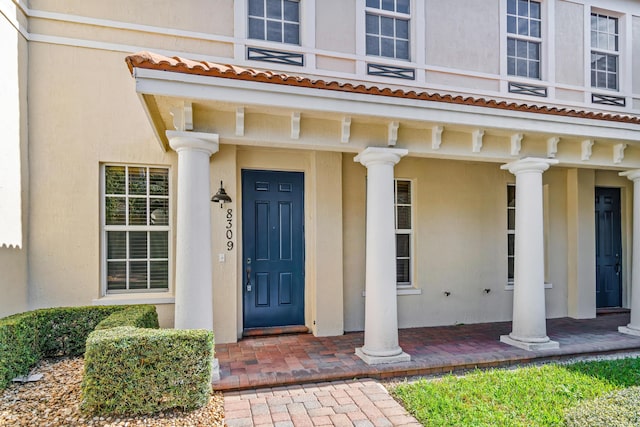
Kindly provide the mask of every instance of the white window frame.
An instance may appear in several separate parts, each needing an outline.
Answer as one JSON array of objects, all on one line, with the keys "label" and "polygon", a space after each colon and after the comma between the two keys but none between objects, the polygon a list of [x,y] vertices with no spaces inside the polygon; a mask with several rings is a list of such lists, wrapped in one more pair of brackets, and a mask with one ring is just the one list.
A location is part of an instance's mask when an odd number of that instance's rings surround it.
[{"label": "white window frame", "polygon": [[[396,261],[401,258],[409,260],[409,282],[396,282],[397,289],[403,289],[412,288],[414,283],[415,252],[414,247],[415,217],[415,180],[403,178],[394,178],[394,215],[395,235],[401,234],[405,235],[409,235],[409,257],[398,257],[396,248]],[[410,210],[411,220],[410,229],[398,229],[398,218],[397,211],[399,206],[409,206]],[[398,181],[408,182],[410,186],[410,199],[411,203],[398,203],[397,196]]]},{"label": "white window frame", "polygon": [[[534,2],[540,4],[540,37],[536,37],[528,35],[522,35],[508,32],[508,16],[513,16],[508,13],[508,0],[505,0],[503,4],[504,9],[502,11],[504,29],[503,33],[505,42],[503,55],[504,61],[504,73],[510,80],[517,79],[524,79],[530,81],[542,81],[546,79],[545,66],[546,50],[545,46],[546,32],[546,23],[547,19],[545,7],[546,5],[543,0],[528,0],[529,3]],[[517,74],[510,74],[508,68],[508,44],[510,39],[527,42],[535,43],[539,44],[538,77],[533,77],[525,76],[521,76]],[[516,73],[517,71],[517,62],[516,64]]]},{"label": "white window frame", "polygon": [[[403,13],[394,11],[390,11],[379,8],[370,7],[366,5],[366,0],[364,0],[364,25],[362,30],[364,43],[363,50],[364,54],[368,57],[389,60],[405,62],[409,63],[413,62],[415,38],[413,29],[414,25],[413,18],[415,6],[416,0],[410,0],[409,13]],[[381,51],[379,54],[371,54],[367,52],[367,34],[366,25],[367,15],[372,15],[380,17],[385,17],[394,19],[394,29],[396,20],[408,21],[408,30],[407,41],[408,45],[407,50],[407,58],[398,58],[395,54],[396,50],[395,45],[396,40],[405,40],[397,38],[395,34],[392,39],[394,42],[394,55],[393,57],[381,55]],[[379,39],[391,37],[383,37],[379,31],[376,35]]]},{"label": "white window frame", "polygon": [[[589,80],[591,88],[595,90],[601,90],[613,92],[621,92],[622,49],[623,47],[623,29],[621,17],[616,14],[603,11],[596,9],[592,9],[589,18],[589,59],[587,63],[589,64]],[[591,58],[595,54],[605,55],[607,57],[612,56],[616,58],[616,88],[611,88],[607,86],[603,87],[597,85],[592,76],[593,71],[597,71],[592,68],[592,62]],[[617,46],[615,50],[607,49],[593,45],[593,28],[591,22],[595,14],[596,19],[603,18],[616,21],[617,33],[613,34],[607,32],[606,34],[615,36]],[[612,74],[605,70],[606,75]],[[596,30],[596,39],[599,32]]]},{"label": "white window frame", "polygon": [[[245,19],[246,31],[246,39],[291,46],[301,46],[303,37],[302,26],[302,17],[303,13],[301,1],[299,0],[287,0],[293,2],[298,3],[298,21],[296,22],[286,20],[283,15],[281,19],[268,18],[266,14],[266,0],[261,0],[264,4],[264,16],[257,17],[265,21],[264,34],[264,38],[254,38],[249,36],[250,27],[249,20],[251,16],[249,10],[249,0],[244,0],[246,3],[246,14],[242,17]],[[282,40],[279,41],[275,40],[267,40],[267,21],[276,22],[280,24],[282,31]],[[285,41],[284,24],[298,24],[298,43],[292,43]],[[284,11],[284,0],[280,0]]]},{"label": "white window frame", "polygon": [[[144,303],[172,303],[172,298],[166,299],[156,298],[170,293],[173,288],[172,278],[173,274],[172,261],[173,257],[172,238],[172,209],[171,168],[166,165],[132,164],[114,163],[105,163],[100,166],[100,179],[101,189],[100,202],[101,250],[101,297],[107,297],[101,300],[94,300],[94,303],[131,303],[135,302]],[[107,285],[107,231],[123,231],[127,232],[136,231],[164,231],[168,232],[167,283],[167,288],[149,288],[150,272],[148,269],[148,287],[144,289],[128,289],[129,283],[129,269],[127,265],[127,289],[121,290],[108,290]],[[106,168],[111,166],[125,167],[125,182],[126,194],[117,196],[126,197],[145,198],[148,202],[149,198],[168,199],[168,212],[167,225],[106,225]],[[149,174],[147,171],[146,196],[132,196],[128,194],[129,168],[163,169],[168,170],[168,196],[149,195]],[[150,240],[147,239],[147,262],[158,260],[165,261],[165,259],[151,259],[150,254]],[[127,256],[123,261],[128,263],[131,259]],[[155,297],[145,299],[145,294]],[[126,248],[127,254],[129,250],[127,243]],[[151,215],[148,209],[146,215]]]}]

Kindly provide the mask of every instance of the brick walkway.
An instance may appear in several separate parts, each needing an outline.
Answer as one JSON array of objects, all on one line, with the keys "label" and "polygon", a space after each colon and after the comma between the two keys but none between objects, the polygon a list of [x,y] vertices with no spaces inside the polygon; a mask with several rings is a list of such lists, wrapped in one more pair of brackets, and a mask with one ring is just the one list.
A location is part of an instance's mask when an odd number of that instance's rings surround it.
[{"label": "brick walkway", "polygon": [[225,393],[224,399],[225,423],[228,427],[271,426],[281,427],[298,426],[403,426],[417,427],[422,426],[412,417],[390,396],[382,385],[371,379],[356,380],[260,389],[247,391]]},{"label": "brick walkway", "polygon": [[595,319],[580,320],[565,318],[547,320],[547,330],[550,338],[560,343],[560,349],[535,352],[528,352],[499,342],[499,335],[510,333],[511,323],[507,322],[440,327],[404,329],[399,332],[400,345],[412,358],[411,362],[386,365],[368,366],[354,355],[354,349],[363,345],[363,333],[349,333],[342,336],[319,338],[306,334],[246,338],[237,343],[216,345],[215,350],[220,363],[221,379],[213,384],[213,389],[224,391],[363,378],[386,378],[430,374],[479,367],[501,366],[513,364],[566,358],[581,355],[640,350],[640,338],[617,333],[617,327],[629,323],[629,313],[599,316]]}]

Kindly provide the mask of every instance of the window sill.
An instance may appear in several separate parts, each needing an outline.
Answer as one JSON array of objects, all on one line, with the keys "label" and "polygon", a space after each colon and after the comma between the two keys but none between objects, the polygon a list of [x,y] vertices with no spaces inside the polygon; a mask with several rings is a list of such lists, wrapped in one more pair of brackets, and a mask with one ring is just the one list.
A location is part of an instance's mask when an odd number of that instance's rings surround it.
[{"label": "window sill", "polygon": [[[508,291],[513,291],[514,289],[514,285],[511,283],[510,283],[505,286],[505,290]],[[547,289],[551,289],[553,288],[553,284],[551,283],[545,282],[544,284],[544,288]]]},{"label": "window sill", "polygon": [[[398,288],[396,289],[397,293],[398,296],[407,295],[421,295],[422,293],[422,289],[418,288],[409,287],[405,288]],[[362,296],[366,298],[366,291],[362,291]]]},{"label": "window sill", "polygon": [[141,293],[139,294],[114,294],[108,295],[92,300],[92,305],[113,305],[136,304],[175,304],[175,298],[173,294],[167,293]]}]

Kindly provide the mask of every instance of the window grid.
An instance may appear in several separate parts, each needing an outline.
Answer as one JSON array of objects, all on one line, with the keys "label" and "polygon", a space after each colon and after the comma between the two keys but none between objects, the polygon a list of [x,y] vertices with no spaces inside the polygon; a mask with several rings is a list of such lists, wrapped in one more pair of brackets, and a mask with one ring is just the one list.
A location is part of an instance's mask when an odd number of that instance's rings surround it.
[{"label": "window grid", "polygon": [[[104,207],[103,238],[105,250],[104,261],[105,286],[108,293],[163,291],[168,290],[169,274],[169,185],[168,168],[140,166],[104,165]],[[138,179],[130,179],[135,175]]]},{"label": "window grid", "polygon": [[365,17],[366,21],[366,55],[385,57],[404,60],[410,60],[410,38],[409,34],[410,30],[410,0],[367,0]]},{"label": "window grid", "polygon": [[541,49],[542,35],[541,6],[540,2],[529,0],[507,0],[507,75],[541,79]]},{"label": "window grid", "polygon": [[592,87],[613,90],[618,90],[619,62],[619,33],[618,18],[616,18],[596,13],[591,13],[591,83]]},{"label": "window grid", "polygon": [[411,286],[412,278],[413,229],[412,194],[412,183],[410,180],[394,179],[394,205],[396,236],[396,274],[397,286],[402,287]]},{"label": "window grid", "polygon": [[296,45],[300,45],[300,21],[299,0],[249,0],[248,5],[248,38],[254,39],[263,40]]},{"label": "window grid", "polygon": [[508,284],[514,284],[515,253],[515,226],[516,204],[516,186],[513,184],[508,184],[507,187],[507,274]]}]

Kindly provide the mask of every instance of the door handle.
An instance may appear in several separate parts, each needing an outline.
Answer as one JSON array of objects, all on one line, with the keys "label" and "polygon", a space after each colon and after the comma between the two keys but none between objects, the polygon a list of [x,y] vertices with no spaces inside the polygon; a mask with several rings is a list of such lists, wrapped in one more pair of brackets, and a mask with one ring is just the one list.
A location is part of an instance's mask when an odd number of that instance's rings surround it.
[{"label": "door handle", "polygon": [[616,275],[619,275],[621,271],[621,265],[619,259],[619,254],[616,254],[616,262],[615,267]]},{"label": "door handle", "polygon": [[251,262],[251,258],[247,258],[246,277],[246,289],[247,293],[252,291],[251,277],[251,268],[250,266]]}]

